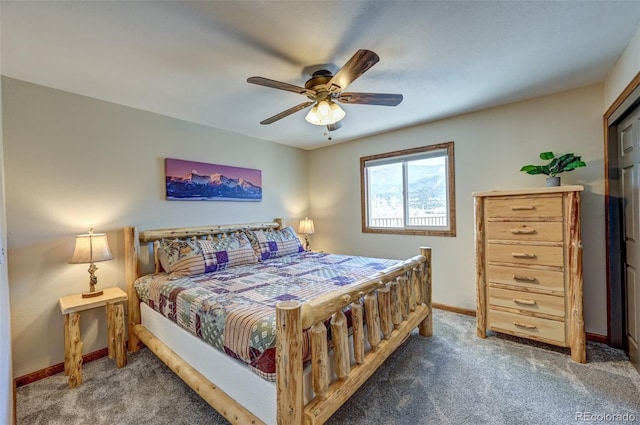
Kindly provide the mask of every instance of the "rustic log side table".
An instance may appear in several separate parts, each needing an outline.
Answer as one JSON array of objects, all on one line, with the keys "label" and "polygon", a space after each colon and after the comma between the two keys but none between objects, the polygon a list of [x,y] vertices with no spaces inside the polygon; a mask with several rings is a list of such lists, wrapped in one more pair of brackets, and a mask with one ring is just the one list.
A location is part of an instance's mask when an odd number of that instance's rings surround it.
[{"label": "rustic log side table", "polygon": [[74,388],[82,384],[82,365],[83,361],[82,354],[83,343],[80,337],[80,312],[90,309],[106,306],[108,333],[108,358],[115,359],[117,368],[125,367],[127,360],[125,346],[124,315],[124,303],[128,298],[126,293],[118,287],[105,288],[103,295],[84,299],[80,293],[59,298],[60,311],[64,316],[64,330],[65,352],[64,367],[65,375],[69,377],[69,387]]}]

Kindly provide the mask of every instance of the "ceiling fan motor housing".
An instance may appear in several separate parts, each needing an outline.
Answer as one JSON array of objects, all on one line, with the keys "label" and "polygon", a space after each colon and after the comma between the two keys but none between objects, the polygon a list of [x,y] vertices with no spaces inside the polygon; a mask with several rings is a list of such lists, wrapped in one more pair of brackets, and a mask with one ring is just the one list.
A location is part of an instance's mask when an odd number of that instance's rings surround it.
[{"label": "ceiling fan motor housing", "polygon": [[327,85],[333,77],[333,75],[330,71],[326,70],[319,70],[314,72],[312,76],[305,84],[306,89],[315,91],[318,93],[314,96],[307,96],[311,99],[316,99],[320,101],[328,96],[328,90]]}]

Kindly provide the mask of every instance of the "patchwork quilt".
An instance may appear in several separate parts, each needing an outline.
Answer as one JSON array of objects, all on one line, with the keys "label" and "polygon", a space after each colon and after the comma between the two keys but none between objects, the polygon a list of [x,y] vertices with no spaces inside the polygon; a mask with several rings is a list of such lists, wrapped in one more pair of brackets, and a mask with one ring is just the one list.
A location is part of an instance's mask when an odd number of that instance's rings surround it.
[{"label": "patchwork quilt", "polygon": [[[215,348],[245,363],[254,371],[265,379],[275,380],[275,306],[278,302],[292,300],[305,301],[365,278],[380,270],[399,264],[400,260],[383,259],[311,252],[301,252],[252,264],[235,266],[212,273],[193,276],[179,276],[163,273],[147,275],[137,279],[135,286],[141,301]],[[309,340],[305,331],[303,358],[308,359],[310,355]]]}]

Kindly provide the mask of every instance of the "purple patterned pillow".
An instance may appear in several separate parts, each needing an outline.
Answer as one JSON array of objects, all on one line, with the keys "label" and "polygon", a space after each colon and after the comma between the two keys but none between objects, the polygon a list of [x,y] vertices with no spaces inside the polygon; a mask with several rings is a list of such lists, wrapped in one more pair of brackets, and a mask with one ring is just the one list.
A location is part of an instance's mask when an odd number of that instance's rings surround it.
[{"label": "purple patterned pillow", "polygon": [[161,240],[159,257],[165,271],[175,274],[189,276],[218,271],[232,266],[258,262],[258,259],[246,235],[238,234],[219,239],[207,240],[200,239],[196,240]]},{"label": "purple patterned pillow", "polygon": [[300,240],[292,227],[289,226],[283,229],[272,231],[262,231],[260,230],[247,232],[256,254],[262,260],[280,257],[305,251]]},{"label": "purple patterned pillow", "polygon": [[252,263],[256,263],[258,259],[245,233],[231,236],[225,238],[212,240],[199,240],[204,259],[206,273],[222,270],[228,267]]},{"label": "purple patterned pillow", "polygon": [[160,241],[159,250],[159,258],[162,265],[167,273],[173,273],[186,276],[201,274],[205,272],[205,266],[201,248],[197,240],[172,240],[164,239]]}]

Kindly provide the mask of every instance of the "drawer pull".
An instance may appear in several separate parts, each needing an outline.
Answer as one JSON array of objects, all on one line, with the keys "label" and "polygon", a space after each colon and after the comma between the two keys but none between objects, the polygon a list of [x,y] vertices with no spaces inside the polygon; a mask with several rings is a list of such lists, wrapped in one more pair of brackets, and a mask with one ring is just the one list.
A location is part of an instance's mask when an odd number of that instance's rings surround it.
[{"label": "drawer pull", "polygon": [[515,252],[511,254],[513,258],[522,258],[531,259],[536,258],[536,256],[535,254],[527,253],[519,253]]},{"label": "drawer pull", "polygon": [[532,234],[536,233],[536,230],[533,228],[529,228],[525,229],[511,229],[511,233],[514,234]]},{"label": "drawer pull", "polygon": [[515,280],[522,281],[535,282],[536,280],[537,279],[533,276],[531,276],[515,275],[514,273],[513,278]]},{"label": "drawer pull", "polygon": [[535,300],[521,299],[514,298],[513,301],[514,303],[519,304],[528,305],[532,306],[536,305],[536,301]]},{"label": "drawer pull", "polygon": [[513,323],[515,326],[531,330],[538,328],[535,325],[527,324],[515,321]]},{"label": "drawer pull", "polygon": [[531,210],[535,210],[535,206],[511,206],[511,210],[514,211],[522,211]]}]

